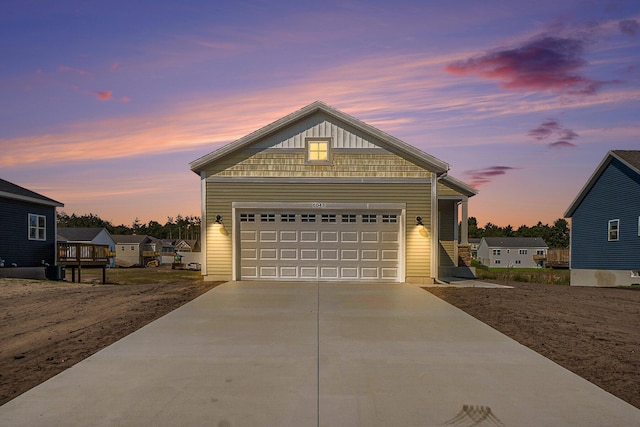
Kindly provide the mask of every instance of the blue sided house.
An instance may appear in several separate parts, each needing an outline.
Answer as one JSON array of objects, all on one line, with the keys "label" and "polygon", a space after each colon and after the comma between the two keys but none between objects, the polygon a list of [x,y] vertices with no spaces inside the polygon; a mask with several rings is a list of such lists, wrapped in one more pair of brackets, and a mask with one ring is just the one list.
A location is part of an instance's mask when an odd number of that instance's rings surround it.
[{"label": "blue sided house", "polygon": [[[0,211],[2,215],[0,221],[0,277],[30,277],[35,268],[43,274],[46,266],[55,267],[56,261],[56,208],[64,206],[62,203],[2,179],[0,179]],[[39,278],[36,274],[33,278]]]},{"label": "blue sided house", "polygon": [[566,211],[565,216],[572,219],[571,236],[571,285],[594,286],[621,286],[640,285],[640,150],[613,150],[608,153]]}]

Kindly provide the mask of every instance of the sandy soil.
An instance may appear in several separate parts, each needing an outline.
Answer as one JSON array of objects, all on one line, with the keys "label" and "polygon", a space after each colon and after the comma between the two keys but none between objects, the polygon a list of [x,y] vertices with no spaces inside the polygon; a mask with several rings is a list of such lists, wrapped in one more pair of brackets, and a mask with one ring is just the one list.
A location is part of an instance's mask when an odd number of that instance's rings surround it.
[{"label": "sandy soil", "polygon": [[511,289],[465,288],[424,288],[432,293],[528,347],[640,409],[640,289],[592,288],[495,281],[515,287]]},{"label": "sandy soil", "polygon": [[134,331],[200,295],[215,286],[215,282],[192,281],[127,285],[102,285],[61,282],[43,282],[13,279],[0,279],[0,405],[8,401]]}]

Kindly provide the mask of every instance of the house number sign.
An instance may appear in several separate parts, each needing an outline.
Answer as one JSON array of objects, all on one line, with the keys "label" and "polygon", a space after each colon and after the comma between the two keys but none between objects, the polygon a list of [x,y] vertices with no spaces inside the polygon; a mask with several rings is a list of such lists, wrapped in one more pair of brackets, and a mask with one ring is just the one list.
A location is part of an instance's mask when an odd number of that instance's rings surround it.
[{"label": "house number sign", "polygon": [[322,202],[314,202],[310,205],[314,208],[326,208],[326,203]]}]

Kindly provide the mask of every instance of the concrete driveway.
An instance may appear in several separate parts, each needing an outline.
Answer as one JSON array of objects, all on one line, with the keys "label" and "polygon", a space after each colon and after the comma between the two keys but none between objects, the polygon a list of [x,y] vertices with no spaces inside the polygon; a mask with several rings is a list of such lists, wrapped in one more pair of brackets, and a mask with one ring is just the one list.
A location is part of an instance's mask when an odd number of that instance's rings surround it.
[{"label": "concrete driveway", "polygon": [[503,335],[416,286],[395,284],[295,283],[240,282],[221,285],[166,316],[150,324],[1,407],[0,425],[15,426],[455,426],[640,426],[640,411]]}]

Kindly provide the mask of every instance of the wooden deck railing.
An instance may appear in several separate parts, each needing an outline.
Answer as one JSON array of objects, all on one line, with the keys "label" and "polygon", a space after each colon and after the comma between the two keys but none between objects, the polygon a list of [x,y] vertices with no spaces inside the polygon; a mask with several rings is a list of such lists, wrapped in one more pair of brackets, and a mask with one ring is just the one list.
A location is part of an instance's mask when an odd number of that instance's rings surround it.
[{"label": "wooden deck railing", "polygon": [[78,265],[104,265],[109,264],[111,258],[115,257],[115,253],[111,252],[108,245],[102,245],[79,243],[63,243],[59,242],[57,245],[58,255],[58,264],[67,265],[73,264]]}]

